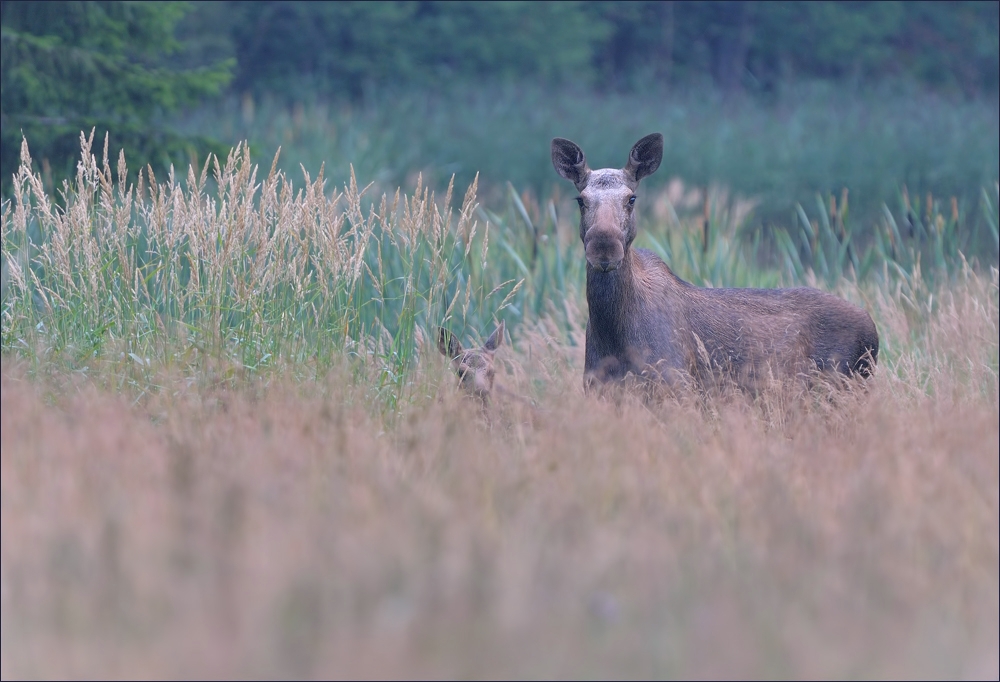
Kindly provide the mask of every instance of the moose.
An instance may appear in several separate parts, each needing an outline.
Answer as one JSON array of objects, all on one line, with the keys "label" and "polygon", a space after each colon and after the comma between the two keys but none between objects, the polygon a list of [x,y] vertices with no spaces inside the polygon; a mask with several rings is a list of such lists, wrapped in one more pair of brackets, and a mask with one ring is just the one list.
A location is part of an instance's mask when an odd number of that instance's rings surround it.
[{"label": "moose", "polygon": [[589,169],[583,150],[569,139],[553,138],[550,153],[556,172],[576,186],[580,211],[580,235],[586,254],[586,294],[589,312],[585,341],[585,387],[622,381],[630,374],[670,386],[690,380],[704,388],[723,379],[753,391],[769,380],[796,377],[817,370],[836,376],[870,376],[874,372],[880,343],[874,322],[867,312],[831,294],[807,287],[771,289],[697,287],[681,279],[653,252],[633,247],[637,229],[635,210],[639,181],[658,170],[663,154],[663,136],[656,132],[640,139],[632,148],[623,169]]},{"label": "moose", "polygon": [[494,388],[495,378],[494,359],[496,351],[503,342],[506,323],[501,322],[480,348],[465,349],[454,335],[443,328],[438,328],[438,348],[441,353],[451,360],[451,366],[458,376],[461,388],[469,395],[479,399],[485,408],[488,404]]},{"label": "moose", "polygon": [[[460,387],[468,396],[478,400],[487,425],[494,427],[494,411],[501,417],[500,424],[523,423],[537,425],[544,415],[544,410],[540,410],[532,400],[509,389],[495,379],[494,363],[496,351],[503,342],[506,324],[502,321],[481,347],[465,349],[454,335],[440,327],[438,331],[438,350],[451,361],[451,367],[459,377]],[[496,412],[492,400],[494,396],[498,396],[501,409]]]}]

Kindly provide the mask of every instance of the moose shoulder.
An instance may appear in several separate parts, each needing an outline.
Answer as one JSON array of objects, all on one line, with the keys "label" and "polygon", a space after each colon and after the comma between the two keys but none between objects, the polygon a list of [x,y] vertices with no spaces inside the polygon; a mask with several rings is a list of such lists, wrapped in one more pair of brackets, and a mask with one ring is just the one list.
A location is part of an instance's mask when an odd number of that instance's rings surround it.
[{"label": "moose shoulder", "polygon": [[587,382],[620,380],[630,373],[671,381],[683,374],[703,383],[710,378],[727,377],[746,387],[754,387],[761,378],[788,376],[813,369],[868,377],[874,370],[878,352],[878,334],[869,313],[831,294],[809,288],[771,289],[701,288],[679,279],[662,260],[648,250],[631,248],[636,235],[635,193],[641,179],[659,168],[663,150],[663,135],[651,134],[634,144],[624,169],[589,169],[582,149],[570,140],[554,138],[551,145],[552,163],[559,174],[576,185],[581,213],[580,230],[587,261],[587,295],[589,317],[586,334],[585,375]]}]

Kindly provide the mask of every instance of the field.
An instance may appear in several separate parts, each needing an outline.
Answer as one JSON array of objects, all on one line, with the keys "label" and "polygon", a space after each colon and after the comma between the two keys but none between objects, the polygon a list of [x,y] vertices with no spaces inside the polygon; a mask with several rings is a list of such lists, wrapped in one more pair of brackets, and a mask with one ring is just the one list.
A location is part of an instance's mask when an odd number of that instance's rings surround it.
[{"label": "field", "polygon": [[[360,104],[336,106],[320,102],[285,107],[267,99],[235,98],[191,112],[184,120],[182,130],[219,139],[232,146],[249,139],[254,161],[267,168],[280,147],[279,167],[298,180],[303,167],[314,175],[324,166],[326,176],[338,187],[349,181],[350,169],[390,194],[399,185],[412,192],[418,170],[432,186],[444,187],[454,173],[456,186],[465,188],[479,174],[479,197],[490,207],[501,206],[507,183],[543,199],[567,195],[572,189],[554,173],[549,158],[549,140],[557,135],[581,143],[594,167],[621,166],[632,143],[648,133],[663,132],[666,141],[661,169],[643,182],[643,194],[664,189],[675,177],[696,188],[715,185],[727,188],[730,198],[753,198],[753,225],[795,223],[796,202],[812,208],[817,193],[839,195],[847,187],[854,221],[877,222],[885,203],[895,212],[901,207],[903,185],[923,207],[928,194],[947,205],[954,195],[961,211],[975,212],[981,188],[995,183],[1000,159],[999,107],[990,97],[957,100],[899,86],[856,90],[819,83],[788,84],[780,98],[725,97],[711,89],[644,87],[638,92],[551,89],[523,84],[508,87],[456,86],[434,94],[422,90],[376,93]],[[989,239],[965,246],[966,256],[989,252]]]},{"label": "field", "polygon": [[[875,378],[848,388],[779,386],[755,396],[596,399],[582,394],[583,266],[572,210],[510,190],[505,209],[478,205],[475,185],[458,202],[422,188],[382,198],[350,179],[341,191],[311,176],[295,185],[278,169],[255,168],[244,148],[181,179],[150,176],[131,189],[96,142],[85,140],[78,178],[58,203],[26,161],[3,213],[3,355],[0,425],[2,677],[606,677],[996,677],[1000,671],[1000,338],[1000,280],[995,257],[965,260],[961,239],[975,221],[981,241],[997,243],[996,186],[969,190],[979,203],[955,209],[934,203],[906,218],[887,209],[878,223],[851,224],[842,196],[804,208],[768,242],[743,234],[741,205],[705,196],[711,239],[705,246],[702,221],[677,213],[685,188],[648,193],[642,245],[659,251],[680,275],[705,286],[811,283],[867,307],[879,327],[882,349]],[[500,382],[537,406],[498,398],[489,419],[459,393],[432,341],[438,324],[474,341],[491,331],[494,319],[504,319],[512,335],[500,352]]]}]

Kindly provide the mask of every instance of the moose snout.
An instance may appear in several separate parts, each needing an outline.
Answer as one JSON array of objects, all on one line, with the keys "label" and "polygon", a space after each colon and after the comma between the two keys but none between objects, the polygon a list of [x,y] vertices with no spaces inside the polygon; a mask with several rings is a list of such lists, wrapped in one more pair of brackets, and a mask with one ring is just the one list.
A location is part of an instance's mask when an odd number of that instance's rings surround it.
[{"label": "moose snout", "polygon": [[588,263],[595,269],[601,272],[609,272],[617,269],[621,264],[624,258],[624,247],[620,240],[604,238],[595,238],[586,243],[586,255]]},{"label": "moose snout", "polygon": [[488,397],[492,389],[491,382],[485,379],[476,379],[474,387],[474,392],[478,397],[483,398]]}]

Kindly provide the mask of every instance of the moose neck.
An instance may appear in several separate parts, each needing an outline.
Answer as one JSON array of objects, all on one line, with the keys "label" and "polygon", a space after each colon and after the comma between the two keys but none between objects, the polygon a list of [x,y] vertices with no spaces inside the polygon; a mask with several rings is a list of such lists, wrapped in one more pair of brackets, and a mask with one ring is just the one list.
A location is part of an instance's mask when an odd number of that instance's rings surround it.
[{"label": "moose neck", "polygon": [[590,319],[595,329],[599,329],[614,333],[622,332],[641,307],[641,299],[636,274],[637,260],[634,251],[630,248],[625,250],[625,255],[619,267],[611,272],[603,272],[587,264],[587,297]]}]

